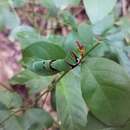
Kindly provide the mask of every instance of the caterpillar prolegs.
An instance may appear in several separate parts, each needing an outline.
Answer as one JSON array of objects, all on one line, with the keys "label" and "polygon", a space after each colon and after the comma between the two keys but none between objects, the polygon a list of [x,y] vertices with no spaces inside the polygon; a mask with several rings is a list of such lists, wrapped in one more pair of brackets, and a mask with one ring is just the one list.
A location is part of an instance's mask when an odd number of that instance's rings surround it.
[{"label": "caterpillar prolegs", "polygon": [[83,45],[81,45],[77,40],[76,44],[77,43],[78,54],[75,53],[77,52],[71,51],[70,53],[65,59],[49,60],[41,60],[35,61],[32,63],[31,64],[29,67],[30,70],[38,74],[43,75],[50,75],[58,73],[63,71],[67,71],[74,68],[76,66],[81,63],[82,58],[83,58],[85,53],[85,49]]}]

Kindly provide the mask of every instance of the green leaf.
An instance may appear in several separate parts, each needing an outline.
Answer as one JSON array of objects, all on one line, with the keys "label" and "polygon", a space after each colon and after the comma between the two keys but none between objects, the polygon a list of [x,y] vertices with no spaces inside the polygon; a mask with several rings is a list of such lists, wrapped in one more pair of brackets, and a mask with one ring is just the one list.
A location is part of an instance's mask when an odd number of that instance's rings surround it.
[{"label": "green leaf", "polygon": [[53,77],[51,76],[40,76],[26,69],[26,70],[23,71],[11,79],[10,82],[12,84],[26,84],[26,85],[29,89],[29,93],[32,94],[42,91],[44,88],[47,88]]},{"label": "green leaf", "polygon": [[20,7],[24,5],[28,0],[11,0],[13,4],[13,6],[18,7]]},{"label": "green leaf", "polygon": [[48,11],[50,12],[48,12],[50,16],[57,16],[59,10],[57,8],[53,1],[54,0],[40,0],[40,4],[44,7],[48,8]]},{"label": "green leaf", "polygon": [[[78,50],[77,47],[76,41],[80,40],[79,39],[78,33],[74,32],[70,33],[66,36],[66,38],[64,44],[64,48],[67,54],[69,55],[71,52],[71,51],[75,51]],[[69,52],[69,53],[68,54],[68,52]]]},{"label": "green leaf", "polygon": [[0,102],[4,104],[5,106],[9,108],[14,107],[20,107],[22,104],[22,100],[20,96],[15,93],[13,93],[3,90],[1,90],[0,93]]},{"label": "green leaf", "polygon": [[24,124],[25,130],[33,130],[29,128],[35,127],[35,130],[38,126],[39,129],[37,130],[43,130],[43,128],[45,129],[51,127],[53,123],[53,120],[49,114],[42,109],[36,108],[34,108],[27,110],[23,118],[24,120]]},{"label": "green leaf", "polygon": [[5,122],[4,125],[4,129],[7,130],[25,130],[23,126],[23,123],[20,121],[19,121],[18,117],[14,116],[12,117]]},{"label": "green leaf", "polygon": [[[99,43],[101,44],[97,46],[98,47],[94,49],[90,54],[90,56],[97,57],[102,57],[106,55],[106,52],[108,54],[110,50],[110,49],[109,45],[105,42],[101,42],[103,43]],[[94,45],[93,44],[93,46],[94,46]]]},{"label": "green leaf", "polygon": [[60,17],[63,21],[64,24],[67,25],[71,26],[74,31],[77,31],[77,23],[75,17],[68,11],[62,11],[60,15]]},{"label": "green leaf", "polygon": [[37,78],[38,80],[39,76],[39,75],[36,74],[26,69],[27,70],[24,70],[19,73],[13,77],[10,81],[11,84],[23,84],[29,81]]},{"label": "green leaf", "polygon": [[16,27],[20,25],[20,20],[16,13],[14,12],[12,12],[8,9],[3,9],[2,12],[4,23],[6,27],[10,29],[14,29]]},{"label": "green leaf", "polygon": [[116,48],[117,52],[117,54],[119,62],[129,74],[130,76],[130,61],[129,54],[126,50],[122,49],[120,49]]},{"label": "green leaf", "polygon": [[31,80],[26,83],[27,87],[29,88],[29,92],[30,94],[34,94],[42,91],[42,90],[47,88],[49,84],[52,80],[53,76],[37,76],[37,78]]},{"label": "green leaf", "polygon": [[59,119],[61,122],[61,128],[64,130],[83,130],[85,128],[87,121],[87,116],[88,110],[86,105],[82,97],[80,85],[80,73],[79,68],[76,68],[76,69],[70,72],[65,76],[61,80],[57,85],[56,90],[56,98],[57,110]]},{"label": "green leaf", "polygon": [[88,124],[87,122],[86,130],[101,130],[105,128],[107,128],[107,126],[95,118],[91,113],[90,111],[88,114],[87,120],[88,118]]},{"label": "green leaf", "polygon": [[47,38],[47,40],[51,43],[53,43],[61,47],[63,47],[64,42],[65,40],[65,36],[54,34],[50,34]]},{"label": "green leaf", "polygon": [[102,20],[93,25],[93,30],[94,34],[99,35],[101,35],[108,31],[111,27],[112,29],[112,27],[114,23],[115,18],[114,20],[114,14],[113,16],[112,14],[107,16]]},{"label": "green leaf", "polygon": [[[0,110],[0,122],[1,122],[7,118],[8,116],[9,118],[10,112],[9,111],[5,109],[6,110]],[[0,129],[2,127],[1,123],[0,125]]]},{"label": "green leaf", "polygon": [[49,43],[48,43],[44,41],[40,41],[42,42],[37,42],[33,44],[28,47],[23,51],[23,55],[24,59],[27,58],[40,59],[49,60],[53,60],[65,58],[65,54],[64,50],[60,47],[56,45]]},{"label": "green leaf", "polygon": [[61,0],[63,1],[59,0],[53,0],[53,1],[55,4],[57,8],[64,9],[69,6],[71,6],[78,5],[80,2],[80,0]]},{"label": "green leaf", "polygon": [[63,1],[59,0],[48,0],[50,1],[46,0],[40,0],[42,3],[44,5],[50,8],[51,7],[52,8],[56,7],[54,8],[63,9],[64,9],[69,6],[71,6],[78,5],[80,2],[80,0],[61,0]]},{"label": "green leaf", "polygon": [[86,13],[87,13],[89,17],[91,22],[94,24],[100,21],[111,12],[115,5],[117,0],[108,0],[110,1],[106,0],[83,0],[86,11]]},{"label": "green leaf", "polygon": [[108,125],[118,126],[122,125],[129,119],[130,115],[130,101],[129,103],[130,95],[130,78],[127,73],[121,66],[114,62],[110,60],[103,58],[89,58],[91,59],[86,59],[86,61],[82,66],[82,80],[81,78],[82,90],[83,96],[91,112],[100,120]]},{"label": "green leaf", "polygon": [[25,49],[26,48],[35,42],[42,41],[40,40],[45,40],[45,38],[41,36],[40,37],[40,33],[39,35],[38,32],[33,28],[29,26],[25,25],[21,25],[17,27],[12,30],[10,36],[9,35],[10,40],[15,41],[13,40],[18,40],[20,43],[22,47],[22,49]]},{"label": "green leaf", "polygon": [[80,40],[85,46],[86,47],[88,48],[86,49],[90,49],[93,45],[94,41],[95,43],[95,38],[92,28],[92,26],[88,24],[84,23],[83,23],[79,25],[78,28],[78,33]]},{"label": "green leaf", "polygon": [[3,110],[7,109],[7,108],[4,104],[0,102],[0,111]]},{"label": "green leaf", "polygon": [[104,124],[100,121],[98,120],[89,112],[88,117],[88,122],[86,128],[86,130],[129,130],[130,128],[130,121],[128,121],[125,125],[118,127],[114,127],[108,126]]}]

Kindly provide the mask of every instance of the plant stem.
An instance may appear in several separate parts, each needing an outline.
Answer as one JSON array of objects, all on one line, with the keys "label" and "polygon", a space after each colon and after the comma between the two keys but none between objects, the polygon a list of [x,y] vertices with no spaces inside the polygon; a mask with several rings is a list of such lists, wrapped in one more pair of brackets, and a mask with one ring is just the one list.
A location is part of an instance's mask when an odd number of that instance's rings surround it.
[{"label": "plant stem", "polygon": [[11,87],[8,85],[4,84],[0,82],[0,86],[11,92],[13,92],[13,88],[12,90]]},{"label": "plant stem", "polygon": [[6,118],[2,121],[1,120],[0,124],[2,127],[4,123],[17,113],[22,111],[26,109],[24,108],[22,108],[12,113]]},{"label": "plant stem", "polygon": [[[69,72],[70,72],[70,70],[65,72],[61,75],[60,76],[59,75],[57,79],[57,75],[48,86],[47,88],[49,88],[47,90],[40,95],[38,97],[36,100],[36,105],[37,103],[41,98],[43,96],[47,93],[53,90],[58,82]],[[99,45],[102,43],[99,41],[97,41],[95,45],[86,53],[82,59],[89,55],[90,53],[91,52]],[[78,66],[80,64],[78,64],[73,68],[71,70]]]},{"label": "plant stem", "polygon": [[84,57],[88,56],[90,53],[102,42],[96,42],[96,43],[84,56]]},{"label": "plant stem", "polygon": [[62,75],[58,76],[60,75],[54,77],[54,78],[48,86],[46,91],[45,91],[40,95],[37,97],[35,101],[35,106],[37,103],[41,98],[43,96],[47,93],[48,93],[53,90],[53,89],[60,80],[66,75],[68,71],[66,73],[65,71]]},{"label": "plant stem", "polygon": [[50,92],[46,93],[44,100],[42,102],[43,106],[44,106],[47,100],[49,93]]}]

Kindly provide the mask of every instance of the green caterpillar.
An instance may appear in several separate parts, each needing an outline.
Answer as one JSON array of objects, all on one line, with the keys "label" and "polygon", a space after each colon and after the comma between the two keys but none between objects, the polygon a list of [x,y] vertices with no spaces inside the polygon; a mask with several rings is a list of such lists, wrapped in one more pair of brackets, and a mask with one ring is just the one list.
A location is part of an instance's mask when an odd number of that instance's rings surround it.
[{"label": "green caterpillar", "polygon": [[81,45],[78,41],[77,44],[79,55],[78,55],[74,52],[73,51],[68,54],[65,59],[49,60],[41,60],[35,61],[32,63],[31,64],[28,68],[32,71],[38,74],[43,75],[52,75],[63,71],[67,71],[73,68],[79,64],[80,64],[83,57],[85,53],[85,49],[83,45]]}]

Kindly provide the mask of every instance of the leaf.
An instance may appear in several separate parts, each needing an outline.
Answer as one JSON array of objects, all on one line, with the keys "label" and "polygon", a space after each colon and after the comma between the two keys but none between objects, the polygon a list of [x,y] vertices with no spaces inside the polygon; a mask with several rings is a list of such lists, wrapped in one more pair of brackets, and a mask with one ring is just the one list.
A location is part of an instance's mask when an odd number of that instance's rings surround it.
[{"label": "leaf", "polygon": [[53,43],[61,47],[63,47],[64,42],[65,40],[65,36],[54,34],[50,34],[47,38],[48,41],[50,41],[50,43]]},{"label": "leaf", "polygon": [[71,6],[78,5],[80,2],[80,0],[61,0],[63,1],[59,0],[53,0],[53,1],[55,4],[57,8],[64,9],[69,6]]},{"label": "leaf", "polygon": [[130,59],[128,54],[126,50],[122,49],[120,49],[116,48],[119,62],[129,74],[130,76]]},{"label": "leaf", "polygon": [[14,85],[17,84],[25,84],[29,89],[29,93],[33,94],[41,91],[48,86],[51,81],[53,77],[54,76],[40,76],[26,69],[27,70],[25,70],[21,72],[17,75],[11,79],[10,83],[13,85],[14,83]]},{"label": "leaf", "polygon": [[71,28],[75,31],[77,31],[77,23],[75,17],[68,11],[62,11],[60,15],[60,17],[63,21],[64,24],[68,26],[73,27]]},{"label": "leaf", "polygon": [[86,130],[101,130],[105,128],[107,128],[107,126],[95,118],[91,113],[90,111],[88,114],[87,120],[88,118],[88,124],[87,122]]},{"label": "leaf", "polygon": [[0,102],[0,111],[3,110],[7,109],[5,105],[4,104]]},{"label": "leaf", "polygon": [[8,91],[3,90],[1,91],[0,92],[0,102],[5,105],[5,106],[9,108],[14,107],[20,107],[22,104],[22,100],[20,96],[15,93],[8,92]]},{"label": "leaf", "polygon": [[31,45],[24,50],[23,53],[24,61],[27,57],[27,59],[30,58],[37,59],[52,60],[60,59],[65,58],[65,54],[64,50],[60,47],[56,45],[49,43],[48,43],[44,41],[40,41],[42,42],[37,42]]},{"label": "leaf", "polygon": [[129,103],[130,95],[130,78],[126,72],[121,66],[114,62],[110,60],[103,58],[89,58],[91,59],[86,59],[86,61],[82,66],[82,80],[81,78],[82,90],[83,96],[88,106],[95,117],[96,117],[103,122],[108,125],[118,126],[122,125],[129,119],[130,115],[130,101]]},{"label": "leaf", "polygon": [[56,90],[56,102],[58,115],[59,119],[61,122],[61,128],[64,130],[83,130],[85,128],[87,121],[87,116],[88,110],[86,105],[82,97],[80,85],[80,73],[79,68],[76,68],[76,69],[70,72],[65,76],[61,80],[57,85]]},{"label": "leaf", "polygon": [[42,41],[40,40],[45,40],[45,38],[41,36],[40,37],[40,33],[39,35],[38,32],[33,28],[29,26],[25,25],[21,25],[17,27],[12,30],[10,36],[9,35],[10,40],[15,41],[13,40],[18,40],[20,43],[22,47],[22,49],[25,49],[26,48],[35,42]]},{"label": "leaf", "polygon": [[[76,40],[77,42],[79,39],[78,33],[74,32],[70,33],[66,36],[66,38],[64,44],[64,49],[66,53],[69,54],[73,51],[79,50],[77,48]],[[69,52],[70,53],[68,53],[68,52]]]},{"label": "leaf", "polygon": [[114,22],[115,18],[114,20],[114,15],[111,14],[111,15],[106,16],[105,18],[93,25],[93,31],[95,35],[102,35],[106,32],[111,28],[112,28],[113,24],[114,26]]},{"label": "leaf", "polygon": [[27,69],[26,69],[22,71],[13,77],[10,81],[11,84],[23,84],[29,81],[37,78],[38,80],[39,77],[40,76],[32,72]]},{"label": "leaf", "polygon": [[12,112],[8,110],[1,110],[3,111],[0,110],[0,123],[1,123],[1,122],[3,122],[2,125],[0,124],[0,127],[1,128],[3,128],[3,130],[25,130],[23,125],[23,121],[21,117],[15,116],[16,115],[11,116],[12,114]]},{"label": "leaf", "polygon": [[14,12],[12,12],[8,9],[3,9],[2,12],[4,23],[6,27],[10,29],[14,29],[16,27],[20,25],[20,20],[16,13]]},{"label": "leaf", "polygon": [[[9,111],[5,109],[6,110],[0,110],[0,123],[7,118],[10,114],[10,112]],[[0,125],[0,129],[2,127],[1,123]]]},{"label": "leaf", "polygon": [[92,26],[88,24],[84,23],[83,23],[79,25],[78,28],[78,33],[80,40],[87,48],[88,49],[90,49],[93,45],[94,41],[95,43],[95,38],[92,28]]},{"label": "leaf", "polygon": [[48,11],[49,15],[54,16],[56,16],[57,15],[59,10],[57,8],[53,1],[54,0],[40,0],[40,4],[44,7],[48,8]]},{"label": "leaf", "polygon": [[4,129],[7,130],[25,130],[23,126],[23,124],[21,121],[20,123],[18,117],[14,116],[12,117],[4,123]]},{"label": "leaf", "polygon": [[24,5],[28,0],[11,0],[13,4],[13,6],[18,7],[20,7]]},{"label": "leaf", "polygon": [[53,7],[60,9],[64,9],[69,6],[71,6],[78,5],[80,2],[80,0],[61,0],[63,1],[59,0],[48,0],[50,1],[46,0],[39,0],[43,3],[42,4],[50,8],[55,8]]},{"label": "leaf", "polygon": [[[110,1],[106,0],[83,0],[86,11],[86,13],[87,13],[89,17],[91,22],[94,24],[100,21],[111,12],[115,5],[117,0],[108,0]],[[106,5],[108,6],[105,6]]]},{"label": "leaf", "polygon": [[32,94],[34,94],[38,92],[41,92],[42,90],[47,88],[49,84],[52,80],[53,76],[38,76],[38,77],[27,82],[26,85],[27,85],[29,89],[29,93]]},{"label": "leaf", "polygon": [[37,126],[39,129],[37,130],[43,130],[43,128],[45,129],[51,127],[53,123],[53,120],[49,114],[42,109],[36,108],[32,108],[27,111],[26,112],[23,118],[24,120],[24,124],[25,130],[33,130],[29,128],[32,128],[32,126],[35,127]]},{"label": "leaf", "polygon": [[[108,45],[106,42],[102,42],[102,44],[100,41],[100,45],[96,46],[98,47],[94,49],[90,54],[90,56],[97,57],[102,57],[106,55],[107,52],[107,55],[110,51],[109,43]],[[93,44],[93,46],[94,46],[94,45]]]},{"label": "leaf", "polygon": [[107,126],[100,121],[98,120],[89,112],[88,117],[88,121],[87,125],[86,130],[129,130],[130,128],[130,121],[128,121],[125,125],[118,127],[114,127],[116,128],[108,126]]}]

